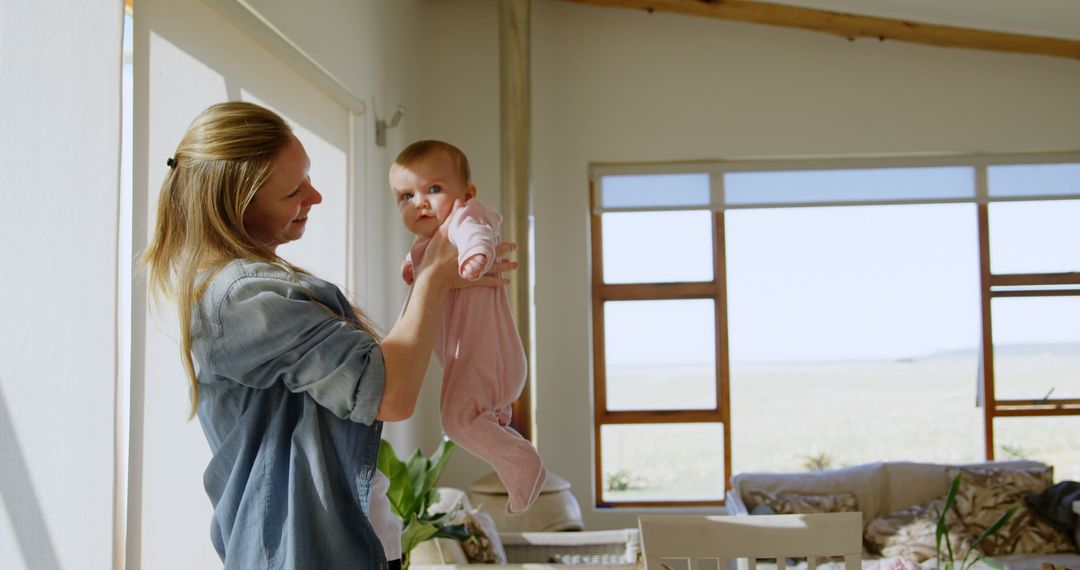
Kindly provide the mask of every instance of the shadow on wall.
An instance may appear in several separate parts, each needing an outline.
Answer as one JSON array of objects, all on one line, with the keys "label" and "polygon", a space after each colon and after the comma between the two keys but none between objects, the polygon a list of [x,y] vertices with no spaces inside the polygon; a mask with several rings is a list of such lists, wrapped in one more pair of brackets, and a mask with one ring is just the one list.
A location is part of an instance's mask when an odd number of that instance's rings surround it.
[{"label": "shadow on wall", "polygon": [[11,416],[2,389],[3,384],[0,380],[0,498],[6,506],[5,513],[9,520],[19,549],[26,567],[44,570],[57,570],[61,568],[36,494],[22,452],[16,438]]}]

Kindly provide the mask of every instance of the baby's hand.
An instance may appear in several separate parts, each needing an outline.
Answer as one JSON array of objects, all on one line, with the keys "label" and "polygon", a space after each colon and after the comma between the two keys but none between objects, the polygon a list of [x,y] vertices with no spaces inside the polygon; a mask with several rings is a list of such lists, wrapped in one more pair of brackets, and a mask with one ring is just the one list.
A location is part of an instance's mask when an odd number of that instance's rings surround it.
[{"label": "baby's hand", "polygon": [[461,270],[461,276],[470,281],[479,279],[482,275],[482,271],[487,263],[487,256],[483,254],[475,254],[467,259],[462,265]]},{"label": "baby's hand", "polygon": [[406,284],[411,286],[414,281],[414,272],[412,263],[407,261],[402,264],[401,268],[401,272],[403,280]]}]

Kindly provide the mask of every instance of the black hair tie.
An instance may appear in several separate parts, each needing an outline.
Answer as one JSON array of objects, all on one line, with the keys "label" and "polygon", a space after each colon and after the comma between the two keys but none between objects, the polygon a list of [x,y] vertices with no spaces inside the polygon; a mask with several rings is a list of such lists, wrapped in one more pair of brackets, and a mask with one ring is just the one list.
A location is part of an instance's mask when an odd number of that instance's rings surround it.
[{"label": "black hair tie", "polygon": [[175,169],[177,166],[177,162],[175,158],[171,157],[167,159],[167,164],[170,168]]}]

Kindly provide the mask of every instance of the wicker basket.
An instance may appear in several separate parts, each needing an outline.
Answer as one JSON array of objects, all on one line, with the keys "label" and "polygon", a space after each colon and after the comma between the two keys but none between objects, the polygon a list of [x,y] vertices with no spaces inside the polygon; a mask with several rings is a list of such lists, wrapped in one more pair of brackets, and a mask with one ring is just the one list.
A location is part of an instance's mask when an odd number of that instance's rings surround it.
[{"label": "wicker basket", "polygon": [[548,563],[606,565],[618,565],[635,564],[640,548],[637,529],[628,529],[570,532],[501,532],[500,537],[509,563]]},{"label": "wicker basket", "polygon": [[538,497],[529,509],[523,513],[511,516],[506,513],[508,494],[499,477],[493,472],[472,483],[467,495],[471,503],[476,506],[483,505],[494,520],[500,532],[535,532],[578,531],[584,528],[579,504],[570,490],[570,483],[556,474],[548,473],[547,479]]}]

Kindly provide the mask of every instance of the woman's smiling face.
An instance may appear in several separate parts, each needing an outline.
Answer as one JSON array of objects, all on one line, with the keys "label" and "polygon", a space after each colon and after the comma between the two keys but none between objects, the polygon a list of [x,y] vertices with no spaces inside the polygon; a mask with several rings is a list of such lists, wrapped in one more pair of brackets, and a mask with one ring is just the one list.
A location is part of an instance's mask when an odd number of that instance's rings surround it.
[{"label": "woman's smiling face", "polygon": [[280,245],[299,239],[304,233],[310,207],[322,202],[322,196],[312,185],[309,177],[310,161],[301,143],[295,136],[291,136],[290,141],[277,155],[270,178],[256,193],[243,215],[244,228],[258,246],[268,246],[273,251]]}]

